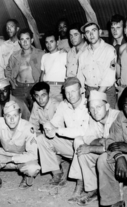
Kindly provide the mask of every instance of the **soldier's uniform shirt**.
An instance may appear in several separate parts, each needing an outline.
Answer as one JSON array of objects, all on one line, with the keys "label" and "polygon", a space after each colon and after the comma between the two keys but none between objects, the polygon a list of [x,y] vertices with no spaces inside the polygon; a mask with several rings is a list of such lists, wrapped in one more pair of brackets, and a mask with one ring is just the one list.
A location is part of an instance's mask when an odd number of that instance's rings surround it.
[{"label": "soldier's uniform shirt", "polygon": [[20,120],[18,125],[14,134],[12,135],[10,128],[6,125],[4,118],[1,117],[0,120],[0,140],[2,148],[1,147],[0,151],[3,150],[5,155],[8,155],[13,156],[11,160],[15,163],[28,163],[26,162],[37,160],[37,149],[36,134],[33,127],[28,121],[21,119]]},{"label": "soldier's uniform shirt", "polygon": [[13,52],[16,51],[20,50],[20,46],[18,42],[18,40],[14,42],[13,43],[10,39],[6,41],[1,45],[0,46],[0,78],[3,78],[4,76],[4,70],[6,69],[8,62],[9,59]]},{"label": "soldier's uniform shirt", "polygon": [[116,60],[116,52],[113,46],[110,45],[104,42],[105,41],[101,39],[99,46],[93,51],[90,45],[88,45],[86,49],[81,55],[79,58],[79,69],[82,72],[85,79],[85,84],[92,87],[97,87],[102,86],[111,87],[115,83],[116,67],[115,68]]},{"label": "soldier's uniform shirt", "polygon": [[[73,109],[72,105],[65,100],[61,102],[54,116],[51,121],[52,124],[56,127],[58,127],[58,134],[61,136],[65,136],[69,138],[74,138],[78,136],[84,136],[85,134],[85,132],[88,126],[89,117],[88,110],[86,107],[86,99],[82,97],[82,100],[78,107],[75,109]],[[64,124],[65,122],[66,127],[65,129]]]},{"label": "soldier's uniform shirt", "polygon": [[[83,179],[85,184],[84,186],[84,190],[89,192],[90,191],[97,189],[97,184],[96,165],[97,159],[100,156],[94,153],[89,153],[81,156],[77,159],[77,155],[75,153],[73,159],[69,174],[69,177],[77,179]],[[75,145],[76,147],[77,149],[78,147],[78,146],[83,144],[85,143],[89,145],[92,140],[103,137],[104,138],[108,138],[109,134],[110,128],[113,122],[114,122],[118,115],[120,111],[112,109],[109,109],[109,111],[107,119],[105,124],[103,128],[101,130],[101,126],[98,125],[101,123],[94,121],[91,126],[91,124],[89,124],[89,126],[87,130],[83,139],[75,139],[74,147]],[[92,130],[91,128],[92,126]]]},{"label": "soldier's uniform shirt", "polygon": [[41,107],[35,102],[34,102],[32,110],[29,121],[31,122],[36,129],[39,129],[40,128],[40,124],[42,124],[42,125],[48,121],[50,121],[55,113],[59,104],[59,103],[56,99],[50,98],[49,99],[49,100],[45,108],[44,109]]},{"label": "soldier's uniform shirt", "polygon": [[68,53],[67,56],[67,77],[77,77],[80,81],[83,88],[84,88],[84,77],[82,73],[78,70],[79,68],[79,58],[84,51],[85,51],[87,44],[86,42],[85,42],[82,47],[78,52],[77,54],[76,51],[75,47],[71,48]]}]

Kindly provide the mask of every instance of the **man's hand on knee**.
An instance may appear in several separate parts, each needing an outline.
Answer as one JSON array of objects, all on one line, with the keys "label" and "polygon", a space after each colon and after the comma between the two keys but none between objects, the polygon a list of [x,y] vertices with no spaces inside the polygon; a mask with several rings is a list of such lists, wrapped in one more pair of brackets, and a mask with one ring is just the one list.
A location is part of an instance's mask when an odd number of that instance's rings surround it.
[{"label": "man's hand on knee", "polygon": [[127,177],[127,162],[124,156],[119,157],[116,161],[116,169],[115,170],[116,174],[116,178],[121,181],[122,180],[126,179]]}]

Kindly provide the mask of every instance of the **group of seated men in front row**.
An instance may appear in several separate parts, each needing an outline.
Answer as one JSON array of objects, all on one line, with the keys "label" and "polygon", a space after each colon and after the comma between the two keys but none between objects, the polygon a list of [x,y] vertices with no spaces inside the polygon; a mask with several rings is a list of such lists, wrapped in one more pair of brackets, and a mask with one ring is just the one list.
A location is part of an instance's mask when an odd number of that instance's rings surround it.
[{"label": "group of seated men in front row", "polygon": [[[67,201],[70,203],[77,203],[83,207],[98,198],[98,190],[100,197],[100,202],[101,206],[125,206],[125,202],[121,200],[120,187],[119,183],[124,181],[127,177],[127,162],[126,158],[127,146],[126,140],[127,134],[127,87],[123,92],[124,95],[122,101],[123,111],[112,109],[107,101],[107,97],[105,93],[94,90],[91,90],[89,98],[87,101],[81,89],[81,84],[78,78],[74,77],[71,77],[66,79],[63,85],[63,91],[65,94],[65,99],[60,102],[54,98],[50,98],[50,87],[48,83],[44,82],[39,82],[34,85],[30,91],[33,101],[33,107],[31,113],[28,110],[24,102],[17,98],[12,96],[10,82],[5,78],[0,80],[0,107],[1,111],[0,126],[0,140],[1,144],[0,153],[0,165],[1,169],[14,169],[18,170],[23,174],[23,178],[19,186],[20,189],[25,189],[32,186],[34,178],[36,177],[40,170],[44,173],[52,172],[52,179],[48,184],[52,186],[60,186],[65,184],[65,180],[63,180],[63,172],[60,156],[68,158],[71,162],[68,176],[76,180],[76,185],[72,197]],[[37,150],[39,151],[40,164],[38,161]],[[98,172],[96,172],[96,166]]]}]

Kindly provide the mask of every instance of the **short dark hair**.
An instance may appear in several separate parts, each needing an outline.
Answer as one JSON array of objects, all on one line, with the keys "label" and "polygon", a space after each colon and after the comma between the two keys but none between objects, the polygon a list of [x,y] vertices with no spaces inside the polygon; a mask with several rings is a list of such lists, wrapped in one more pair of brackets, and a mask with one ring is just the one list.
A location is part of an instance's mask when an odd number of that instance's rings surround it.
[{"label": "short dark hair", "polygon": [[10,20],[9,18],[6,22],[6,26],[8,22],[12,22],[17,26],[15,27],[19,27],[19,22],[15,19],[10,18]]},{"label": "short dark hair", "polygon": [[69,22],[67,18],[66,17],[62,17],[58,20],[57,25],[57,31],[59,26],[59,25],[61,22],[65,22],[68,29],[69,27]]},{"label": "short dark hair", "polygon": [[17,35],[17,36],[20,41],[20,38],[21,34],[25,34],[28,33],[29,34],[31,39],[33,38],[33,34],[31,30],[29,28],[25,28],[20,30],[19,31]]},{"label": "short dark hair", "polygon": [[118,101],[118,106],[120,111],[121,109],[123,112],[124,106],[125,101],[126,103],[127,97],[127,86],[123,91]]},{"label": "short dark hair", "polygon": [[112,26],[112,24],[113,22],[120,23],[118,22],[123,21],[123,24],[125,22],[125,18],[121,15],[120,14],[116,14],[112,16],[110,22]]},{"label": "short dark hair", "polygon": [[35,91],[37,91],[46,90],[49,95],[50,89],[50,88],[49,84],[43,81],[41,82],[39,82],[34,85],[31,90],[30,93],[33,99],[34,97]]},{"label": "short dark hair", "polygon": [[44,42],[48,36],[49,37],[54,36],[55,40],[57,41],[58,40],[58,36],[56,32],[52,31],[47,31],[44,36]]},{"label": "short dark hair", "polygon": [[80,33],[82,34],[81,27],[82,26],[79,22],[75,22],[77,23],[73,23],[72,26],[71,24],[68,31],[71,32],[69,31],[75,29],[76,30]]}]

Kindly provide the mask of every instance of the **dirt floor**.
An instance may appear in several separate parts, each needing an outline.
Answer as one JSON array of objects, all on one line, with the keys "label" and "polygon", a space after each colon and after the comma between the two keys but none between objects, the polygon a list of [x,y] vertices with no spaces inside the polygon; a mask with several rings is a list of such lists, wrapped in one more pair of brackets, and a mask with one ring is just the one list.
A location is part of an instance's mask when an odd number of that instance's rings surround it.
[{"label": "dirt floor", "polygon": [[[22,178],[17,172],[13,171],[7,172],[9,171],[1,171],[0,176],[1,177],[3,182],[2,187],[0,190],[0,207],[72,207],[77,207],[80,205],[74,204],[70,204],[69,205],[68,200],[71,196],[75,186],[75,182],[69,180],[64,187],[58,187],[52,188],[47,185],[47,184],[50,178],[51,180],[51,176],[50,174],[46,175],[43,175],[39,174],[36,178],[34,182],[34,185],[28,189],[24,190],[19,190],[18,186]],[[99,206],[97,201],[95,201],[89,205],[86,206],[88,207],[97,207]],[[65,163],[65,167],[66,169],[66,165]]]}]

